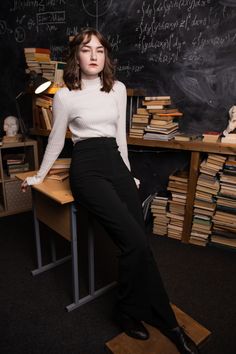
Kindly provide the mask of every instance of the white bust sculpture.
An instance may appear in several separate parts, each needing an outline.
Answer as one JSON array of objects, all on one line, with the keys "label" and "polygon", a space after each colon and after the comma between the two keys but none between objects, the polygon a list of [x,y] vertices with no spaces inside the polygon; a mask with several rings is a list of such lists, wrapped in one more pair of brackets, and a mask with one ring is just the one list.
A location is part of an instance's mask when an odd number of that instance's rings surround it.
[{"label": "white bust sculpture", "polygon": [[226,136],[230,133],[234,131],[236,128],[236,107],[235,105],[233,106],[229,109],[229,116],[228,125],[226,129],[224,130],[223,135]]},{"label": "white bust sculpture", "polygon": [[19,128],[19,122],[17,117],[13,116],[9,116],[5,118],[3,128],[6,133],[6,136],[11,137],[13,137],[17,135]]}]

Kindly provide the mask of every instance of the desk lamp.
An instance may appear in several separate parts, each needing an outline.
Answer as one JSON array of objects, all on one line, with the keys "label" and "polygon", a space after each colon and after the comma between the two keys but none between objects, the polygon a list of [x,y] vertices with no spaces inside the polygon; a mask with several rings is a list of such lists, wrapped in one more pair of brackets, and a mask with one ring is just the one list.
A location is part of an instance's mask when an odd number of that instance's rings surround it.
[{"label": "desk lamp", "polygon": [[39,94],[43,92],[51,86],[51,81],[43,77],[42,74],[38,74],[34,71],[31,71],[30,74],[28,86],[30,90],[31,88],[34,94]]},{"label": "desk lamp", "polygon": [[19,125],[23,138],[23,142],[25,139],[27,134],[27,130],[23,119],[22,118],[18,101],[19,98],[27,92],[37,94],[39,94],[43,92],[51,86],[51,81],[43,77],[42,74],[38,74],[34,71],[30,71],[29,76],[29,80],[27,85],[27,89],[25,91],[21,91],[15,98],[17,114],[19,121]]}]

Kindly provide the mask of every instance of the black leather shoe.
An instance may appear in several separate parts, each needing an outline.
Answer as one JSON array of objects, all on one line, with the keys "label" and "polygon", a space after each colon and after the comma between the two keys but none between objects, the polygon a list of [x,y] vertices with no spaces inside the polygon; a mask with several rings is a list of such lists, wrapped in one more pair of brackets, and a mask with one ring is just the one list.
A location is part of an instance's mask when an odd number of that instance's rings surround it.
[{"label": "black leather shoe", "polygon": [[170,330],[164,331],[163,332],[176,346],[180,354],[198,354],[200,353],[198,348],[196,345],[189,336],[185,333],[183,329],[179,327],[177,327],[175,328]]},{"label": "black leather shoe", "polygon": [[123,313],[121,313],[115,317],[118,319],[119,324],[122,329],[127,335],[136,339],[142,340],[146,340],[149,338],[149,334],[147,330],[141,322]]}]

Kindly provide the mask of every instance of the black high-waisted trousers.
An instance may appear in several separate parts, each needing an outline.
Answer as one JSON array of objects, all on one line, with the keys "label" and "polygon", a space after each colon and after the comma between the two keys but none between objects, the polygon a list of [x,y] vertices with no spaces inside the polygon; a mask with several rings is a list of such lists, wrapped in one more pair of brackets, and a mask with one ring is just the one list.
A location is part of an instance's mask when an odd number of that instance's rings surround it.
[{"label": "black high-waisted trousers", "polygon": [[137,319],[146,321],[160,327],[167,328],[173,328],[177,326],[176,318],[169,303],[158,269],[150,248],[145,230],[143,215],[137,188],[133,178],[122,159],[118,150],[115,138],[100,138],[90,138],[76,143],[73,150],[70,174],[70,181],[73,198],[95,216],[103,226],[119,249],[118,296],[118,309]]}]

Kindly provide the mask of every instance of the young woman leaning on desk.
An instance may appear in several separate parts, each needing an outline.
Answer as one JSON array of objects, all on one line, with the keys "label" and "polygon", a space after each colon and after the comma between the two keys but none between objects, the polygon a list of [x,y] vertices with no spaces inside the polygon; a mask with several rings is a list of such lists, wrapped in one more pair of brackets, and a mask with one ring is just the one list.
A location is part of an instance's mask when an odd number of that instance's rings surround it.
[{"label": "young woman leaning on desk", "polygon": [[149,333],[141,321],[145,321],[161,330],[176,346],[181,353],[198,353],[198,349],[178,324],[162,282],[158,269],[150,249],[144,226],[143,214],[136,184],[131,174],[128,157],[126,137],[126,89],[124,84],[114,79],[114,66],[110,57],[110,46],[101,33],[91,28],[87,28],[77,35],[70,44],[70,53],[64,73],[64,80],[67,87],[61,89],[55,94],[53,102],[53,114],[54,122],[42,163],[37,175],[27,178],[22,184],[23,191],[30,185],[41,183],[63,148],[67,126],[70,129],[74,145],[70,170],[70,184],[72,193],[75,200],[89,210],[101,223],[119,249],[119,271],[117,305],[115,317],[121,327],[129,336],[142,340],[148,339]]}]

